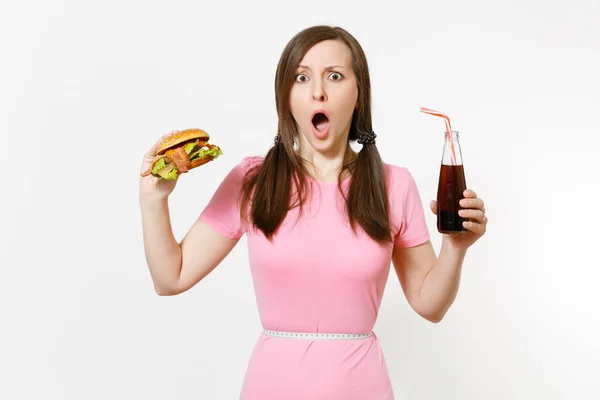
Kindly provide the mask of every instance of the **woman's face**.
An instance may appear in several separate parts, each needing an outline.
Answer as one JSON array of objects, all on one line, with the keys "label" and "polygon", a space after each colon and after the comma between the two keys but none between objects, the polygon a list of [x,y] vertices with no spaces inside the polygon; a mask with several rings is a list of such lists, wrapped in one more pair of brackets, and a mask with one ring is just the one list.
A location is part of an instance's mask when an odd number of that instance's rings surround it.
[{"label": "woman's face", "polygon": [[357,82],[352,66],[351,52],[345,43],[338,40],[327,40],[315,44],[305,55],[297,69],[295,78],[290,95],[290,107],[299,132],[301,145],[310,144],[315,150],[326,152],[333,148],[345,147],[347,142],[353,114],[357,104],[358,92]]}]

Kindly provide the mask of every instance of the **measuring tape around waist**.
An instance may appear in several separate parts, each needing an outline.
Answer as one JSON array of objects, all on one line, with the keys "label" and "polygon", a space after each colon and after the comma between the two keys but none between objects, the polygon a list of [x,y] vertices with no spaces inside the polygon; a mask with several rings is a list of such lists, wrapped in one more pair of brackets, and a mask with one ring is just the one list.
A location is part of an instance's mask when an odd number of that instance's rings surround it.
[{"label": "measuring tape around waist", "polygon": [[296,332],[274,331],[266,329],[263,329],[263,334],[268,336],[280,338],[296,339],[307,340],[359,340],[368,338],[372,336],[373,332],[362,334],[334,333],[318,333]]}]

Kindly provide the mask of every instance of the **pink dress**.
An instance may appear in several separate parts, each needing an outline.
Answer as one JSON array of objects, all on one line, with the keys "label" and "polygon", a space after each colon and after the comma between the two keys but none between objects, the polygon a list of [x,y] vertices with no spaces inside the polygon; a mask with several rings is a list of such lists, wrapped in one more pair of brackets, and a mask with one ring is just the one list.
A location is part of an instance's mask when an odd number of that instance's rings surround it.
[{"label": "pink dress", "polygon": [[[274,331],[318,333],[370,333],[374,326],[390,269],[393,246],[408,247],[422,244],[429,239],[423,208],[416,184],[406,168],[384,164],[391,207],[390,213],[395,244],[380,246],[359,229],[354,237],[343,210],[343,201],[336,182],[314,182],[311,200],[301,219],[297,220],[298,209],[290,210],[272,244],[259,230],[244,228],[236,201],[243,174],[251,163],[263,161],[263,157],[246,157],[230,171],[201,214],[201,218],[220,234],[230,238],[240,238],[243,234],[247,235],[250,266],[254,284],[256,299],[263,328]],[[240,400],[392,400],[394,396],[385,360],[376,335],[357,340],[305,340],[267,336],[260,332],[247,368]],[[345,180],[342,187],[347,188],[351,180]]]}]

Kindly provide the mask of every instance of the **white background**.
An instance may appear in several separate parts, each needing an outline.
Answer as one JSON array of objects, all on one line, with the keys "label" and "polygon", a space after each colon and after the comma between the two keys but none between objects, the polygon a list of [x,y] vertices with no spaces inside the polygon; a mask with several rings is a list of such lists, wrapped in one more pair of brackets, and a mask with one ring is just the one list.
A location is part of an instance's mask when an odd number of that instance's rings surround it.
[{"label": "white background", "polygon": [[225,175],[244,155],[265,154],[275,134],[274,77],[278,59],[287,41],[300,30],[317,23],[343,26],[363,45],[371,68],[374,126],[383,160],[408,167],[418,183],[436,250],[441,241],[427,203],[436,195],[444,126],[441,120],[418,112],[421,105],[448,113],[460,134],[468,184],[485,200],[489,220],[488,233],[468,251],[458,298],[441,324],[430,324],[409,308],[395,276],[390,277],[375,330],[381,340],[397,399],[600,399],[599,208],[600,4],[596,1],[530,1],[333,2],[320,0],[284,3],[169,1],[53,1],[3,2],[0,11],[0,133],[2,137],[3,183],[0,196],[2,237],[0,244],[0,399],[236,399],[251,351],[260,329],[244,239],[215,271],[190,291],[175,297],[156,296],[144,259],[138,198],[138,176],[142,155],[162,133],[194,126],[206,129],[225,154],[217,161],[183,177],[170,199],[174,234],[181,240]]}]

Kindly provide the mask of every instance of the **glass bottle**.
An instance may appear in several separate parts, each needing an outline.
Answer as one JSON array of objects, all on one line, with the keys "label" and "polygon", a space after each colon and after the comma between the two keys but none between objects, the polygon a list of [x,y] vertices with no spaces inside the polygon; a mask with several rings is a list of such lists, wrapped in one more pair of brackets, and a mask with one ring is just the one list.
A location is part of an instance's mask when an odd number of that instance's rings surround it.
[{"label": "glass bottle", "polygon": [[463,221],[468,221],[468,218],[460,217],[457,212],[464,207],[459,206],[459,201],[464,198],[464,192],[466,189],[466,184],[461,149],[459,139],[459,132],[453,130],[450,136],[444,131],[445,141],[443,151],[438,185],[437,200],[437,228],[440,233],[446,233],[450,234],[463,232],[467,230],[463,225]]}]

